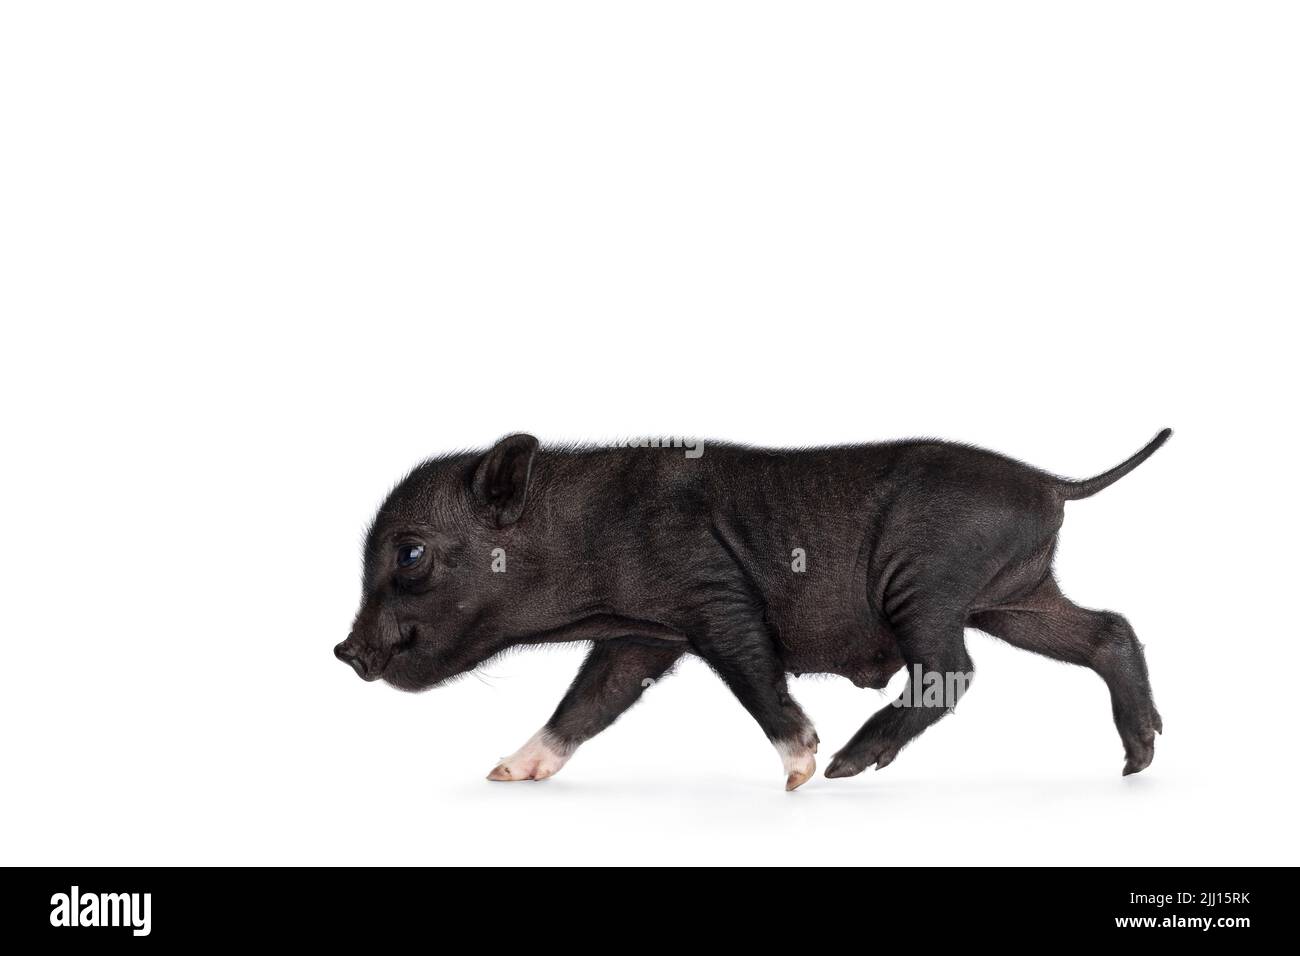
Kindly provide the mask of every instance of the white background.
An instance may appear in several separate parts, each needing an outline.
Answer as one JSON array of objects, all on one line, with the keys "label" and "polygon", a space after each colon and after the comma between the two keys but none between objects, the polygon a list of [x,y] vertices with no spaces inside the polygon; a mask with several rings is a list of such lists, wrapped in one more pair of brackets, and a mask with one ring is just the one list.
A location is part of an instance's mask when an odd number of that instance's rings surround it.
[{"label": "white background", "polygon": [[[379,3],[7,3],[0,14],[0,301],[3,323],[3,665],[0,671],[0,861],[30,864],[371,863],[1296,863],[1294,343],[1300,197],[1295,6],[1263,3],[603,3],[385,4]],[[704,666],[692,661],[545,784],[487,784],[484,775],[547,718],[582,656],[580,647],[517,654],[449,688],[415,696],[364,683],[332,657],[359,600],[360,535],[388,486],[422,457],[529,429],[547,441],[677,433],[783,446],[931,435],[984,445],[1065,475],[1091,476],[1129,455],[1166,424],[1177,434],[1155,458],[1109,491],[1069,507],[1057,570],[1073,599],[1127,614],[1145,643],[1165,732],[1150,770],[1129,779],[1100,679],[970,633],[978,677],[961,706],[884,771],[784,792],[779,761],[757,727]],[[822,764],[887,697],[831,678],[793,684],[823,738]]]}]

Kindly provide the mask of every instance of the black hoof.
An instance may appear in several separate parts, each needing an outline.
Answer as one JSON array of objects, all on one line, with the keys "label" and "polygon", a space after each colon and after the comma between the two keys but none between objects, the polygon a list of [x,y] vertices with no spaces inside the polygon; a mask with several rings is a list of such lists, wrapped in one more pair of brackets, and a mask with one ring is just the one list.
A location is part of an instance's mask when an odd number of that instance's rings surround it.
[{"label": "black hoof", "polygon": [[861,773],[865,767],[850,759],[836,755],[825,770],[824,775],[828,778],[838,778],[854,776]]}]

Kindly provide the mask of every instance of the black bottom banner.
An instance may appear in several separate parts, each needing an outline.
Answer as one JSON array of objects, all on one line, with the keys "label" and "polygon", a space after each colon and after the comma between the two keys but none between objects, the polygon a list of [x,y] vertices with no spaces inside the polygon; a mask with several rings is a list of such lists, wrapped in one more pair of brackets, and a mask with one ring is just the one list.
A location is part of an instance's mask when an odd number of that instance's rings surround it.
[{"label": "black bottom banner", "polygon": [[803,945],[837,929],[862,938],[865,947],[881,932],[911,938],[927,951],[950,942],[1110,939],[1233,947],[1292,937],[1295,917],[1290,908],[1291,869],[1011,869],[871,868],[857,870],[681,871],[650,874],[630,869],[594,876],[578,868],[550,876],[529,870],[194,868],[118,869],[8,869],[2,905],[6,930],[41,943],[142,946],[164,943],[316,942],[328,944],[402,942],[480,932],[489,946],[563,945],[560,938],[573,933],[581,944],[594,932],[606,949],[625,937],[636,948],[673,932],[664,919],[674,909],[684,910],[695,946],[715,936],[719,945],[734,946],[733,932],[768,944],[786,937]]}]

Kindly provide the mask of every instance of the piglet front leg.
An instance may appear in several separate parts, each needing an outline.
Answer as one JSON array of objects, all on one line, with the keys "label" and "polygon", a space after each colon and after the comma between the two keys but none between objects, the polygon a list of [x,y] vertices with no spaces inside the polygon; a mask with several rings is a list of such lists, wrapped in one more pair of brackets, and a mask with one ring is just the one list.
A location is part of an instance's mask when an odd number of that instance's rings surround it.
[{"label": "piglet front leg", "polygon": [[647,687],[666,673],[685,651],[682,645],[662,642],[640,643],[628,637],[596,641],[574,681],[550,720],[514,754],[501,760],[487,777],[493,781],[543,780],[559,771],[581,744],[606,728],[636,702]]}]

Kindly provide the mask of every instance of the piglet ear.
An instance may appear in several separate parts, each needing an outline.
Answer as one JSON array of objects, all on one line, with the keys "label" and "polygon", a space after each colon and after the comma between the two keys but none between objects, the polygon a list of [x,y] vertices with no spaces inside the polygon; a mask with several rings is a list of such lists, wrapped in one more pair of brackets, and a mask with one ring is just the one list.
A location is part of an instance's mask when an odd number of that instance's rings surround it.
[{"label": "piglet ear", "polygon": [[525,506],[531,469],[539,444],[536,438],[527,434],[515,434],[502,439],[484,456],[477,466],[472,481],[471,491],[476,503],[491,523],[500,529],[519,520]]}]

